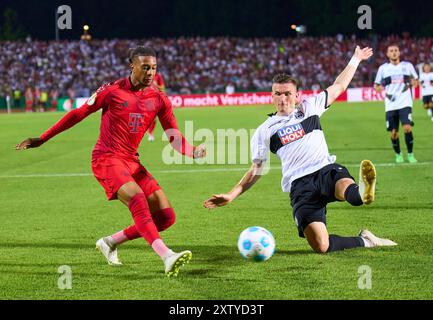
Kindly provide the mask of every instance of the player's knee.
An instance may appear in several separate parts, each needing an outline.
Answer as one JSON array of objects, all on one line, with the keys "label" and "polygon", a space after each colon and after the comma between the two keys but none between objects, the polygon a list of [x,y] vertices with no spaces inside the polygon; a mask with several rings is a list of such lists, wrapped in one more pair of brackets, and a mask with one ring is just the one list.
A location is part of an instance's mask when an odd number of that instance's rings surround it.
[{"label": "player's knee", "polygon": [[404,133],[410,133],[412,131],[412,127],[410,126],[404,126],[403,130],[404,128]]},{"label": "player's knee", "polygon": [[394,139],[394,140],[399,138],[398,132],[394,131],[392,131],[391,134],[391,138]]},{"label": "player's knee", "polygon": [[132,202],[134,198],[138,198],[142,199],[143,197],[145,198],[147,204],[147,201],[143,192],[141,188],[134,182],[128,182],[121,186],[117,192],[117,195],[118,199],[128,206],[130,206],[131,201]]},{"label": "player's knee", "polygon": [[329,239],[317,239],[313,245],[312,246],[313,250],[317,253],[322,254],[327,253],[329,246]]}]

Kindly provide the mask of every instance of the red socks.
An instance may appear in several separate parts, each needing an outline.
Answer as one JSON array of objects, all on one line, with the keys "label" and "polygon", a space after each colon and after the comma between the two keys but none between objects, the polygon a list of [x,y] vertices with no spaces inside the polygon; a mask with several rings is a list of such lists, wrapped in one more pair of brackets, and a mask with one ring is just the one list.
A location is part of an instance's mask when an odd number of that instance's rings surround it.
[{"label": "red socks", "polygon": [[[131,199],[128,206],[133,218],[136,230],[140,236],[141,236],[151,245],[156,239],[160,239],[159,233],[150,213],[146,197],[145,197],[144,193],[138,193]],[[125,230],[125,235],[129,238],[128,234]]]},{"label": "red socks", "polygon": [[[160,232],[167,229],[174,224],[175,220],[175,213],[173,208],[166,208],[156,212],[151,215],[154,223],[158,231]],[[133,240],[141,237],[141,236],[137,229],[135,225],[133,225],[123,230],[123,232],[129,240]]]},{"label": "red socks", "polygon": [[152,212],[152,217],[155,224],[156,225],[159,232],[163,231],[167,229],[175,223],[175,213],[173,209],[174,208],[166,208],[160,210],[153,213]]}]

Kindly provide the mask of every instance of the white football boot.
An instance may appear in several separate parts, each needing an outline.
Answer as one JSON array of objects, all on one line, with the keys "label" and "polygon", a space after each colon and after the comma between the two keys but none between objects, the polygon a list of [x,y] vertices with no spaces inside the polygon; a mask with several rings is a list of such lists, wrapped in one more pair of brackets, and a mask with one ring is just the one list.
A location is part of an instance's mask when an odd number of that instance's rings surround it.
[{"label": "white football boot", "polygon": [[165,258],[163,260],[165,267],[165,273],[167,277],[176,277],[178,274],[180,268],[191,260],[192,256],[192,252],[188,250],[178,253],[174,253],[174,252],[170,254]]},{"label": "white football boot", "polygon": [[360,237],[367,241],[367,242],[371,245],[367,247],[389,246],[395,246],[398,244],[392,241],[393,240],[379,238],[372,234],[370,231],[366,230],[361,230],[359,234]]},{"label": "white football boot", "polygon": [[113,249],[105,242],[103,238],[100,238],[96,243],[96,250],[98,250],[103,254],[107,261],[109,265],[116,266],[121,266],[122,264],[119,260],[117,254],[117,249]]},{"label": "white football boot", "polygon": [[359,192],[363,203],[368,205],[374,201],[375,194],[376,176],[376,170],[373,164],[370,160],[363,160],[360,165],[359,180]]}]

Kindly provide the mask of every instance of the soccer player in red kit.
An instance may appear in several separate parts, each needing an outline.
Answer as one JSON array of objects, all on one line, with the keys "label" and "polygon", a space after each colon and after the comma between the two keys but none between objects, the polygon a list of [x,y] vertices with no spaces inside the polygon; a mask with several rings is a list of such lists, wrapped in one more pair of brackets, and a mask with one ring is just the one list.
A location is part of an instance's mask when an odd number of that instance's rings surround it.
[{"label": "soccer player in red kit", "polygon": [[203,145],[194,147],[189,144],[178,129],[169,99],[159,90],[152,85],[157,67],[155,51],[149,47],[137,47],[129,52],[131,76],[104,85],[97,90],[82,107],[69,112],[38,138],[28,138],[16,146],[17,150],[38,147],[56,135],[73,126],[95,111],[102,109],[100,135],[92,153],[92,169],[95,177],[105,189],[108,200],[118,199],[128,207],[132,215],[134,224],[110,236],[98,239],[96,246],[104,255],[110,265],[122,265],[117,256],[117,246],[127,241],[142,237],[164,261],[166,276],[176,276],[180,267],[191,259],[192,253],[188,250],[176,253],[169,249],[158,234],[172,225],[175,220],[175,213],[165,194],[152,176],[139,161],[137,150],[142,139],[151,122],[158,117],[174,149],[188,157],[199,158],[206,156],[206,151]]},{"label": "soccer player in red kit", "polygon": [[[161,74],[160,73],[156,73],[153,81],[153,85],[157,87],[161,92],[165,92],[165,82]],[[150,141],[154,141],[155,138],[154,137],[153,132],[156,125],[156,118],[150,125],[148,129],[148,140]]]}]

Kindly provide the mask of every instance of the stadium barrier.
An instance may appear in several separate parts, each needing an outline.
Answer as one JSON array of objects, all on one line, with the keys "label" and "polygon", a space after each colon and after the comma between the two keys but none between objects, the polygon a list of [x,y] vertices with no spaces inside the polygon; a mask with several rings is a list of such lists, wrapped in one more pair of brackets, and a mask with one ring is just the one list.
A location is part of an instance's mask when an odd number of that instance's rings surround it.
[{"label": "stadium barrier", "polygon": [[[207,107],[230,106],[264,105],[272,104],[272,98],[270,92],[253,92],[249,93],[221,94],[202,94],[180,95],[170,95],[168,96],[174,108],[191,107]],[[304,90],[306,91],[300,91],[301,95],[301,99],[314,95],[321,91]],[[88,98],[77,98],[75,107],[79,107],[86,102]],[[347,93],[345,92],[336,100],[341,101],[347,101]],[[66,108],[70,108],[71,106],[69,101],[64,101]],[[62,108],[63,104],[59,104],[59,108]]]},{"label": "stadium barrier", "polygon": [[[373,87],[363,87],[359,88],[349,88],[347,91],[347,102],[353,102],[376,101],[383,101],[385,97],[385,93],[384,89],[383,91],[379,93],[375,91]],[[420,91],[419,87],[415,88],[412,88],[412,96],[416,99],[420,99]]]},{"label": "stadium barrier", "polygon": [[[222,94],[212,94],[170,95],[168,96],[174,108],[193,107],[200,107],[237,106],[260,105],[268,105],[272,103],[271,93],[267,92],[252,92],[248,93]],[[385,92],[377,93],[373,87],[362,87],[360,88],[350,88],[338,97],[337,101],[348,102],[353,102],[376,101],[384,100]],[[59,98],[57,108],[58,111],[67,111],[82,106],[88,99],[88,97],[76,98],[72,104],[69,98]],[[314,95],[321,91],[304,90],[300,91],[301,99]],[[412,93],[416,100],[420,98],[420,92],[419,88],[412,88]],[[2,107],[5,102],[0,101]]]},{"label": "stadium barrier", "polygon": [[[270,92],[253,92],[251,93],[219,94],[202,94],[180,95],[170,95],[168,96],[174,108],[185,107],[206,107],[231,106],[264,105],[272,104],[272,98]],[[359,88],[350,88],[338,97],[337,101],[348,102],[379,101],[385,99],[385,92],[377,93],[373,87],[363,87]],[[317,94],[321,91],[304,90],[300,91],[301,99]],[[420,98],[420,92],[419,87],[412,89],[412,93],[416,100]],[[88,98],[78,98],[76,102],[78,107],[87,101]],[[70,102],[68,106],[70,108]]]}]

